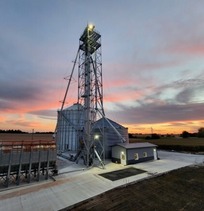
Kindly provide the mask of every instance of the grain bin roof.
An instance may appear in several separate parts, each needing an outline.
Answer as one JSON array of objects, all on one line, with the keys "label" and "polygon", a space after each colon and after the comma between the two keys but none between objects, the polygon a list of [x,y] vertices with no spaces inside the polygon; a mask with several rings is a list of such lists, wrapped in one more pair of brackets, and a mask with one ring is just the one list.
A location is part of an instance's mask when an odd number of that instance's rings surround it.
[{"label": "grain bin roof", "polygon": [[[110,128],[111,127],[109,123],[108,122],[109,121],[115,128],[122,128],[127,129],[125,127],[115,122],[114,121],[107,118],[106,118],[105,120],[104,116],[103,118],[100,119],[94,123],[94,128],[99,127],[105,126],[103,127],[108,128]],[[106,119],[108,119],[108,121],[106,120]]]},{"label": "grain bin roof", "polygon": [[118,143],[117,146],[120,146],[127,149],[142,148],[156,147],[158,146],[147,142],[142,142],[144,143]]},{"label": "grain bin roof", "polygon": [[80,104],[76,103],[71,106],[64,109],[62,110],[76,110],[80,109],[80,110],[84,107]]}]

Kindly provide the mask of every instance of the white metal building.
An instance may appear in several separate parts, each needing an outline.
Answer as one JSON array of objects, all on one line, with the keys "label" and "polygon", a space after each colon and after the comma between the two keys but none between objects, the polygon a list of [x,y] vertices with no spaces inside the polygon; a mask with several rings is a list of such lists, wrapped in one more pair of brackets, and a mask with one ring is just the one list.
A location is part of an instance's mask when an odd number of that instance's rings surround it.
[{"label": "white metal building", "polygon": [[146,142],[142,143],[119,143],[116,145],[112,147],[112,162],[124,164],[123,165],[133,164],[146,161],[152,160],[156,160],[158,159],[157,152],[157,145],[156,145]]}]

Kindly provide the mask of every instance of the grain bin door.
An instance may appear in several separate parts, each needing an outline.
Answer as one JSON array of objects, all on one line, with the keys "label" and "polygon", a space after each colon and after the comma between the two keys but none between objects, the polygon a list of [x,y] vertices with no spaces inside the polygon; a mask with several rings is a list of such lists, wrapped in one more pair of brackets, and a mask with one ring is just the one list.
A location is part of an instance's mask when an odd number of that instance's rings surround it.
[{"label": "grain bin door", "polygon": [[123,151],[120,152],[120,157],[121,163],[122,165],[126,165],[126,153]]}]

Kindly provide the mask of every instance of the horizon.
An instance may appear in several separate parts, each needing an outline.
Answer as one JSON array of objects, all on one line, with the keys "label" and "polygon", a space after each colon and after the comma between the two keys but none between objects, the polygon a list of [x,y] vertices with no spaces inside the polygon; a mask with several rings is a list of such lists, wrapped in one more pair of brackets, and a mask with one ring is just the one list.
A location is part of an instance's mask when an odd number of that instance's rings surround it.
[{"label": "horizon", "polygon": [[[157,134],[181,134],[184,130],[192,133],[197,132],[199,128],[204,127],[204,65],[203,61],[204,53],[204,15],[203,10],[204,2],[200,1],[195,3],[190,0],[169,0],[165,1],[159,0],[140,1],[130,0],[126,2],[114,0],[110,1],[64,1],[46,0],[42,1],[10,0],[1,0],[0,5],[0,12],[1,16],[0,23],[1,30],[0,37],[0,127],[4,130],[11,128],[26,131],[54,131],[57,120],[57,112],[60,108],[67,84],[66,78],[70,75],[74,59],[77,52],[80,36],[88,23],[93,23],[102,37],[102,50],[104,109],[107,117],[129,129],[128,133],[137,133],[150,134],[152,127]],[[66,103],[66,108],[77,102],[77,70],[75,70],[74,78]]]},{"label": "horizon", "polygon": [[[32,131],[34,130],[30,131],[25,131],[18,129],[10,129],[4,130],[0,129],[0,134],[5,133],[22,134],[55,134],[55,131]],[[153,133],[155,132],[151,133],[152,132],[148,133],[132,133],[128,132],[129,135],[136,135],[140,136],[141,134],[141,136],[146,135],[152,135],[154,134],[162,136],[178,136],[182,135],[183,132],[186,132],[190,134],[191,135],[199,133],[197,132],[199,131],[193,132],[189,132],[185,130],[180,133]]]}]

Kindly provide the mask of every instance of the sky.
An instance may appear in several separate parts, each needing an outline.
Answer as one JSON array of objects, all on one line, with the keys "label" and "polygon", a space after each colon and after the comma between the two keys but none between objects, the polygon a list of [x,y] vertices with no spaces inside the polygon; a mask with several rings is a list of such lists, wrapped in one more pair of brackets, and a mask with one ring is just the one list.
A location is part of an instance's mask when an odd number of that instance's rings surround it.
[{"label": "sky", "polygon": [[[80,36],[88,23],[94,24],[96,30],[102,35],[102,60],[103,74],[104,108],[107,117],[129,128],[130,133],[174,133],[180,133],[185,130],[189,132],[196,132],[200,127],[204,127],[204,15],[203,11],[204,1],[176,0],[75,0],[0,0],[0,129],[18,129],[29,132],[34,131],[54,131],[57,119],[57,112],[60,108],[67,84],[65,78],[69,77],[78,48]],[[76,69],[66,103],[66,106],[70,106],[77,101],[76,87],[77,83],[77,71]]]}]

